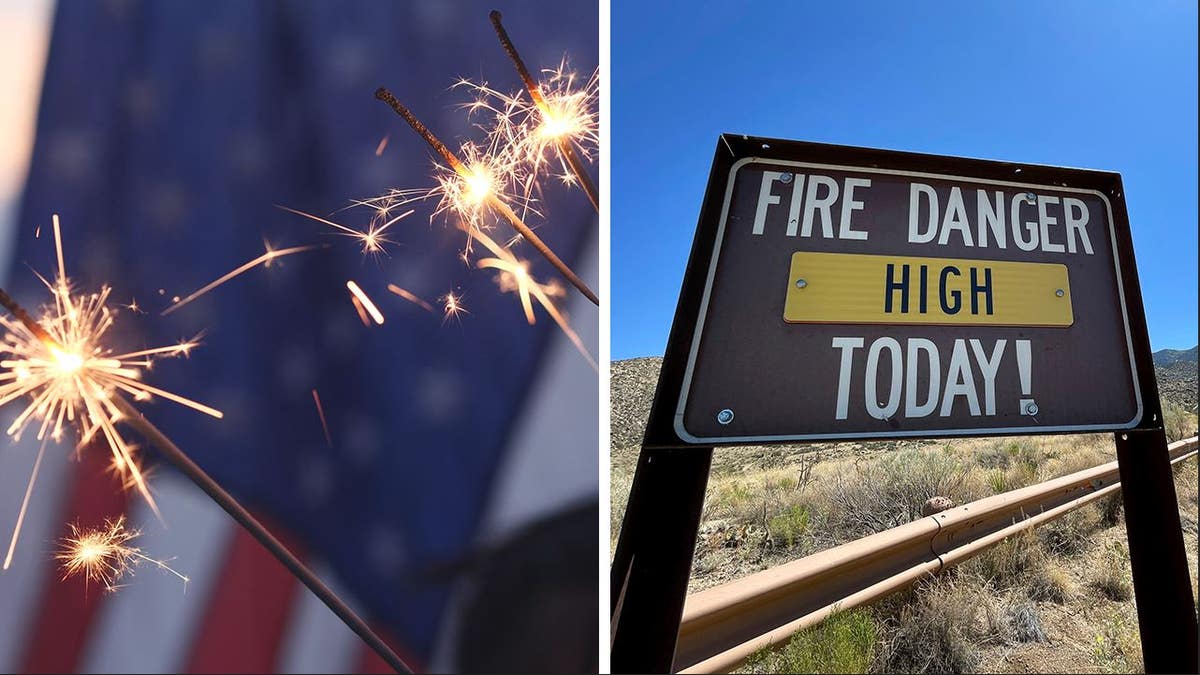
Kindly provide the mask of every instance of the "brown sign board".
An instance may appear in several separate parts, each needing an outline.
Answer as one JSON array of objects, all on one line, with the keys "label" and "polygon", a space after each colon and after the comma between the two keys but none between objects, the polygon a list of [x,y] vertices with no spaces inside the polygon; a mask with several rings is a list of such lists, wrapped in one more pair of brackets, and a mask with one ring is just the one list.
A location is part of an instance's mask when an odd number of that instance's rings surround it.
[{"label": "brown sign board", "polygon": [[1022,165],[742,138],[737,152],[714,167],[668,353],[653,415],[685,445],[742,444],[837,439],[1085,432],[1134,428],[1144,412],[1129,301],[1132,255],[1120,192],[1093,187],[1119,175],[1099,172]]}]

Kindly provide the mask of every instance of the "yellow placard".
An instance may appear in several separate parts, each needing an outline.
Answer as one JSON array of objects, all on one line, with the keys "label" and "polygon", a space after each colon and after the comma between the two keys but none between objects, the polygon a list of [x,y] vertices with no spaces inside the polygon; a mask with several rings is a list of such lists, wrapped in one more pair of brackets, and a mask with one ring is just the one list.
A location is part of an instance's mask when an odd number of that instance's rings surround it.
[{"label": "yellow placard", "polygon": [[857,254],[797,252],[792,255],[783,318],[790,323],[907,324],[1065,327],[1073,324],[1073,314],[1067,268],[1064,264]]}]

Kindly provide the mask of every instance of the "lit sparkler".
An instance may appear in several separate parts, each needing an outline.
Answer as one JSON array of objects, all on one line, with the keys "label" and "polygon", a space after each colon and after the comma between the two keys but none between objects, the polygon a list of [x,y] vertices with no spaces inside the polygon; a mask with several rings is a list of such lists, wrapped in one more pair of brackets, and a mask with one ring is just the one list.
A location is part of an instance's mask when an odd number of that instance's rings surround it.
[{"label": "lit sparkler", "polygon": [[[195,339],[176,344],[119,354],[104,344],[105,335],[114,323],[117,312],[109,303],[110,287],[105,286],[95,293],[74,293],[65,271],[59,220],[55,214],[53,223],[58,269],[53,283],[39,276],[52,294],[53,302],[43,307],[41,319],[37,321],[0,290],[0,302],[16,317],[0,316],[0,324],[6,331],[0,347],[0,373],[0,406],[27,396],[29,401],[5,432],[17,440],[29,426],[37,426],[36,439],[61,441],[65,427],[74,426],[78,429],[78,449],[100,436],[110,448],[114,470],[140,492],[157,515],[158,509],[131,448],[114,426],[123,416],[113,401],[124,392],[140,402],[158,396],[218,418],[223,416],[219,410],[142,382],[141,375],[158,358],[185,356],[200,343]],[[9,567],[44,446],[36,462],[3,568]]]},{"label": "lit sparkler", "polygon": [[510,167],[518,165],[511,152],[501,152],[490,156],[472,144],[465,145],[464,160],[451,151],[405,106],[386,89],[381,87],[376,92],[376,98],[386,103],[412,127],[437,153],[446,164],[446,170],[438,177],[442,198],[438,212],[451,211],[466,220],[468,237],[475,237],[483,232],[478,218],[484,207],[504,219],[569,281],[594,304],[598,304],[598,297],[523,221],[504,198],[503,189],[505,182],[503,177]]},{"label": "lit sparkler", "polygon": [[[58,217],[53,217],[58,269],[54,284],[43,279],[55,301],[43,309],[42,321],[37,321],[0,288],[0,303],[16,320],[0,315],[0,322],[7,331],[0,349],[13,357],[0,362],[0,405],[29,394],[33,400],[9,429],[15,435],[40,418],[38,439],[59,438],[65,422],[79,427],[81,441],[77,448],[101,433],[113,451],[113,465],[118,473],[129,477],[158,514],[130,444],[114,429],[117,421],[132,427],[241,525],[395,670],[404,674],[412,671],[369,626],[237,501],[148,420],[123,396],[130,393],[136,401],[159,396],[221,418],[222,412],[138,381],[141,373],[157,357],[185,354],[195,345],[195,341],[113,356],[101,340],[117,313],[106,304],[108,289],[89,295],[73,295],[65,270]],[[83,573],[111,588],[134,561],[147,561],[166,567],[126,544],[133,537],[120,521],[95,534],[74,530],[62,554],[68,574]],[[9,561],[40,463],[39,453],[10,547]],[[268,252],[268,256],[253,263],[268,262],[286,251]]]},{"label": "lit sparkler", "polygon": [[[598,195],[595,185],[587,172],[580,155],[589,156],[589,150],[598,144],[598,119],[594,111],[598,100],[598,78],[596,72],[580,87],[579,79],[563,59],[557,69],[543,71],[547,76],[540,84],[532,77],[502,24],[500,12],[494,10],[488,15],[503,48],[512,61],[530,97],[528,105],[517,96],[506,96],[485,87],[479,87],[481,95],[499,97],[505,114],[497,116],[497,127],[503,135],[519,139],[520,153],[536,168],[542,164],[547,148],[555,146],[564,170],[561,176],[566,183],[579,182],[594,209],[599,210]],[[505,128],[513,124],[517,127],[516,131]]]},{"label": "lit sparkler", "polygon": [[123,514],[116,521],[106,520],[104,528],[87,531],[74,523],[69,524],[71,534],[62,540],[62,546],[56,558],[62,562],[64,580],[77,574],[82,574],[87,583],[98,582],[108,591],[116,591],[122,578],[132,574],[137,565],[146,563],[151,564],[179,578],[186,585],[190,579],[168,565],[167,561],[151,558],[129,542],[141,535],[139,530],[126,528]]}]

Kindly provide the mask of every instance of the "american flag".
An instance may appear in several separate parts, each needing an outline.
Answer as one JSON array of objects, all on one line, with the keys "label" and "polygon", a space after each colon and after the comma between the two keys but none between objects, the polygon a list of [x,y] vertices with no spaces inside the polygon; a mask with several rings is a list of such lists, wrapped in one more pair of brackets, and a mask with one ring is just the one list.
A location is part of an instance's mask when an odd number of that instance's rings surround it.
[{"label": "american flag", "polygon": [[[136,302],[146,313],[122,312],[114,341],[126,346],[168,344],[203,330],[205,343],[186,360],[162,362],[147,376],[153,383],[223,409],[225,420],[209,419],[160,400],[141,406],[148,417],[285,541],[418,669],[595,669],[598,624],[597,375],[546,317],[529,327],[514,296],[499,294],[492,275],[461,264],[462,234],[428,219],[428,206],[393,229],[398,246],[376,262],[314,223],[275,208],[276,203],[321,215],[393,187],[428,186],[431,163],[427,148],[371,94],[381,84],[400,94],[427,124],[449,139],[474,133],[450,85],[458,75],[487,80],[495,88],[517,90],[521,85],[492,34],[486,12],[497,7],[531,67],[556,66],[565,52],[586,73],[597,64],[597,3],[360,2],[182,3],[105,0],[59,3],[55,11],[29,172],[15,226],[6,288],[28,306],[46,299],[32,271],[52,271],[54,251],[45,229],[53,212],[62,217],[68,269],[82,289],[110,283],[119,302]],[[106,476],[102,452],[86,448],[77,462],[68,444],[47,449],[12,569],[0,574],[0,672],[372,672],[384,665],[312,595],[196,488],[163,465],[151,480],[165,523]],[[191,577],[185,593],[175,578],[144,568],[115,594],[61,579],[51,556],[69,521],[93,525],[121,513],[144,532],[136,544]],[[540,236],[595,287],[597,220],[582,193],[549,182],[541,208],[548,216]],[[0,531],[10,532],[38,446],[32,437],[0,447]],[[169,302],[263,252],[264,239],[276,246],[329,242],[332,247],[275,261],[163,318]],[[446,321],[384,291],[390,282],[430,300],[453,289],[472,313]],[[383,326],[362,326],[345,291],[352,278],[375,299],[388,319]],[[597,349],[598,311],[576,296],[564,308],[593,354]],[[310,394],[318,390],[333,441],[328,447]],[[534,276],[554,279],[551,267],[533,259]]]}]

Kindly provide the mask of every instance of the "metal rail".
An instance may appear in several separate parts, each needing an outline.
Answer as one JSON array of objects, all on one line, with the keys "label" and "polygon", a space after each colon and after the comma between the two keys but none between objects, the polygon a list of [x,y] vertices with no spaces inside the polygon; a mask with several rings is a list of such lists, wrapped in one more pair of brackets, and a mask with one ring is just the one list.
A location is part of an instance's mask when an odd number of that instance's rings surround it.
[{"label": "metal rail", "polygon": [[[688,596],[685,604],[674,663],[675,672],[692,673],[730,672],[759,649],[787,641],[794,633],[823,621],[833,612],[865,605],[977,554],[1012,535],[1044,523],[1120,489],[1117,461],[972,502]],[[1169,445],[1172,464],[1197,454],[1197,436]]]}]

